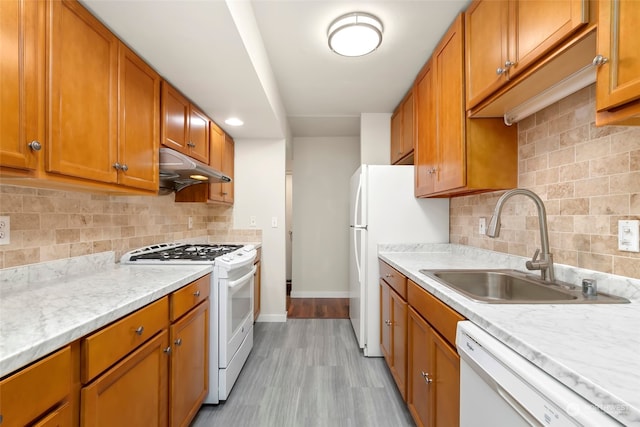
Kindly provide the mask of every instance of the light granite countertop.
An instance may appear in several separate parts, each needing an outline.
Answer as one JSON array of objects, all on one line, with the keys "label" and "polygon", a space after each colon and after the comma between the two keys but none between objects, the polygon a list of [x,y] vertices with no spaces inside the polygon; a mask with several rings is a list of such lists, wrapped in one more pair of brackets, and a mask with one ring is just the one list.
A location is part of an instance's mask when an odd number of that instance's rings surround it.
[{"label": "light granite countertop", "polygon": [[108,324],[162,297],[212,271],[212,265],[139,266],[115,264],[113,251],[99,254],[0,270],[0,377],[12,372]]},{"label": "light granite countertop", "polygon": [[632,302],[628,304],[490,304],[474,302],[423,274],[418,270],[425,269],[454,269],[505,268],[527,271],[524,267],[525,258],[465,246],[449,244],[427,244],[423,245],[379,245],[379,256],[402,273],[518,353],[627,427],[640,425],[640,280],[617,276],[556,264],[556,279],[578,285],[582,278],[597,278],[598,290],[627,298]]}]

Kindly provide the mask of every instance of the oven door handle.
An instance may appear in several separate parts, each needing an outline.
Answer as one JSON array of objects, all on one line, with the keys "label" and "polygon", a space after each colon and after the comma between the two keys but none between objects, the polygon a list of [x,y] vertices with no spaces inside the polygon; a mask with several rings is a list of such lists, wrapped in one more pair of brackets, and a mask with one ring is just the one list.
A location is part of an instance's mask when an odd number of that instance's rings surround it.
[{"label": "oven door handle", "polygon": [[244,283],[249,280],[254,275],[256,271],[256,267],[254,265],[252,269],[249,273],[236,280],[228,282],[228,289],[232,289]]}]

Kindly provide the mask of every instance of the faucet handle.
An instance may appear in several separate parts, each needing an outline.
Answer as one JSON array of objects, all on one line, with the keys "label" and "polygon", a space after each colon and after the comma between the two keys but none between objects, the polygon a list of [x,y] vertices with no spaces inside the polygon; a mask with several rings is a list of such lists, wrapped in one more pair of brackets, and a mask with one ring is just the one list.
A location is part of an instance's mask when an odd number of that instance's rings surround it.
[{"label": "faucet handle", "polygon": [[531,262],[534,263],[538,260],[539,252],[540,254],[540,250],[538,247],[534,253],[533,257],[532,258]]},{"label": "faucet handle", "polygon": [[528,261],[526,261],[525,265],[528,270],[539,270],[540,268],[540,263],[537,262],[540,251],[540,249],[536,249],[532,259]]}]

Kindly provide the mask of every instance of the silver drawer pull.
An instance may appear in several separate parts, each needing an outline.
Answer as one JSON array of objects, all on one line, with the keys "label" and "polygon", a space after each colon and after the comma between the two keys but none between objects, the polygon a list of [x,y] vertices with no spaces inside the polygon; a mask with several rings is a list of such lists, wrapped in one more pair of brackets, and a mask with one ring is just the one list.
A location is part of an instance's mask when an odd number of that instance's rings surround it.
[{"label": "silver drawer pull", "polygon": [[164,349],[163,350],[164,353],[169,354],[171,353],[171,347],[169,347],[171,346],[167,347]]},{"label": "silver drawer pull", "polygon": [[[40,151],[42,147],[41,143],[39,141],[35,140],[27,144],[30,149],[34,151]],[[0,424],[2,421],[2,419],[0,415]]]},{"label": "silver drawer pull", "polygon": [[135,333],[138,335],[142,335],[144,331],[144,327],[143,326],[139,326],[136,330],[135,328]]},{"label": "silver drawer pull", "polygon": [[176,346],[180,346],[182,344],[182,340],[183,339],[179,338],[175,340],[174,343]]},{"label": "silver drawer pull", "polygon": [[192,294],[196,297],[199,297],[200,296],[200,292],[199,290],[195,292]]}]

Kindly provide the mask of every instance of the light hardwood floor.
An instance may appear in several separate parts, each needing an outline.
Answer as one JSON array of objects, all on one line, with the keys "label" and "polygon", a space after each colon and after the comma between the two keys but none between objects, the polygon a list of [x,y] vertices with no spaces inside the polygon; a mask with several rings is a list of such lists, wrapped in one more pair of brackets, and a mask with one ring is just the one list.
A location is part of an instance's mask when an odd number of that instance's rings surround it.
[{"label": "light hardwood floor", "polygon": [[382,358],[365,358],[359,350],[349,319],[290,319],[285,323],[256,323],[254,331],[254,348],[227,401],[218,405],[204,405],[193,423],[192,427],[370,427],[391,427],[414,426],[410,415]]}]

